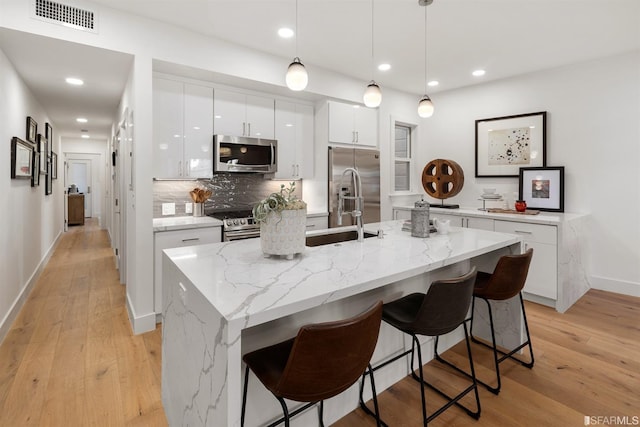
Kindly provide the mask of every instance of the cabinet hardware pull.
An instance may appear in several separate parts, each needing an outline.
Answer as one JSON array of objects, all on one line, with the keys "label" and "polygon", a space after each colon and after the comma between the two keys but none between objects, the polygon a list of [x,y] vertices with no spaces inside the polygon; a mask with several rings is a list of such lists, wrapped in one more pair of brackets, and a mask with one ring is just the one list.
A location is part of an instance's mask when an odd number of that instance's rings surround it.
[{"label": "cabinet hardware pull", "polygon": [[311,228],[316,226],[316,224],[307,224],[306,226],[307,228]]},{"label": "cabinet hardware pull", "polygon": [[525,234],[529,234],[529,235],[533,234],[532,232],[528,231],[515,230],[515,233]]},{"label": "cabinet hardware pull", "polygon": [[197,241],[201,239],[199,238],[189,238],[187,239],[182,239],[182,242],[184,242]]},{"label": "cabinet hardware pull", "polygon": [[251,136],[251,125],[252,124],[248,123],[248,136]]},{"label": "cabinet hardware pull", "polygon": [[246,124],[247,123],[243,122],[243,128],[242,135],[245,136],[246,136]]},{"label": "cabinet hardware pull", "polygon": [[359,132],[357,131],[355,132],[356,136],[356,142],[359,142]]}]

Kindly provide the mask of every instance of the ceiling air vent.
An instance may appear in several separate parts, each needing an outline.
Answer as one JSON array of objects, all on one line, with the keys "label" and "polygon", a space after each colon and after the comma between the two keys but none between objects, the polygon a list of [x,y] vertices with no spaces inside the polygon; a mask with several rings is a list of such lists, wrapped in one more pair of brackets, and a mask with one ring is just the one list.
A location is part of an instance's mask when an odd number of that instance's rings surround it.
[{"label": "ceiling air vent", "polygon": [[93,32],[97,32],[97,27],[95,19],[96,15],[93,11],[47,0],[35,0],[33,12],[36,19],[43,20],[47,22],[54,23],[81,30]]}]

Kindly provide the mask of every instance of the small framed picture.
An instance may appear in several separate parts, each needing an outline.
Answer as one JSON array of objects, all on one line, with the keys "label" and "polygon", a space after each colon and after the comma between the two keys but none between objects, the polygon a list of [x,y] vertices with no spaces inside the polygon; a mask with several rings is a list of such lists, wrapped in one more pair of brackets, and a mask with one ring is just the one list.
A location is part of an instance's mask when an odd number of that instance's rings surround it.
[{"label": "small framed picture", "polygon": [[560,212],[564,212],[564,167],[542,167],[520,168],[519,179],[519,199],[525,201],[528,208],[543,211]]},{"label": "small framed picture", "polygon": [[41,174],[47,174],[47,163],[48,143],[46,138],[41,134],[37,134],[37,153],[39,154],[40,160],[39,162],[40,164],[39,170]]},{"label": "small framed picture", "polygon": [[34,145],[13,136],[11,143],[11,179],[32,179],[34,168],[34,153],[35,149]]},{"label": "small framed picture", "polygon": [[26,120],[26,139],[33,144],[36,144],[37,140],[37,123],[32,117],[28,116]]},{"label": "small framed picture", "polygon": [[48,145],[48,157],[50,158],[52,154],[53,144],[54,144],[53,135],[53,130],[50,124],[49,123],[45,123],[45,137],[47,141]]},{"label": "small framed picture", "polygon": [[35,187],[40,185],[40,172],[39,172],[41,161],[41,154],[35,150],[33,152],[33,172],[31,178],[31,187]]},{"label": "small framed picture", "polygon": [[58,157],[56,152],[52,152],[51,163],[52,179],[54,180],[58,178],[58,168],[57,161]]}]

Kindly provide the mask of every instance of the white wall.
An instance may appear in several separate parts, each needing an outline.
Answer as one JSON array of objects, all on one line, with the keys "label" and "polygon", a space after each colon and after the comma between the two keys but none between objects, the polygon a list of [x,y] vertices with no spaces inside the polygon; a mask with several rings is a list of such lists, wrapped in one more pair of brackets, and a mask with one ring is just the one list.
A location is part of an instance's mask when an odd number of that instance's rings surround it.
[{"label": "white wall", "polygon": [[[0,105],[0,138],[2,149],[0,168],[0,255],[0,341],[4,337],[23,301],[48,257],[62,230],[63,220],[63,210],[62,179],[53,180],[53,194],[45,197],[45,183],[42,175],[40,186],[31,188],[29,180],[10,179],[10,139],[15,136],[25,140],[26,116],[32,116],[38,124],[38,132],[43,134],[46,121],[51,123],[55,132],[55,126],[33,96],[3,52],[0,49],[0,91],[2,98]],[[53,152],[60,153],[59,142],[54,140]],[[59,173],[61,168],[59,158]]]},{"label": "white wall", "polygon": [[478,198],[483,187],[496,187],[500,193],[518,191],[518,178],[475,178],[474,136],[475,120],[530,112],[547,111],[547,166],[565,166],[565,212],[590,212],[590,267],[592,287],[640,296],[640,120],[640,51],[481,85],[434,95],[435,115],[426,121],[423,143],[427,149],[421,153],[421,165],[435,158],[451,159],[459,163],[465,172],[465,184],[461,193],[450,200],[463,206],[480,207]]}]

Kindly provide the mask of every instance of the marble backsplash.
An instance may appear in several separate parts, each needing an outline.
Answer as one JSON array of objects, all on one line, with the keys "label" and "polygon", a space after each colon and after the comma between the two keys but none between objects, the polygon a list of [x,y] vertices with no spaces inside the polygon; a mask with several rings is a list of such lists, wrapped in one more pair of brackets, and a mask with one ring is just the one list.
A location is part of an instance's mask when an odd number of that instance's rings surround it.
[{"label": "marble backsplash", "polygon": [[[288,185],[288,181],[272,180],[264,179],[262,174],[228,174],[220,173],[209,180],[187,181],[153,181],[153,218],[162,217],[162,203],[175,203],[175,216],[190,216],[185,211],[185,204],[192,202],[189,192],[196,187],[205,187],[212,191],[212,195],[205,205],[205,213],[215,210],[230,209],[251,209],[256,202],[264,198],[270,193],[279,191],[281,184]],[[296,193],[299,198],[302,193],[302,181],[296,181]]]}]

